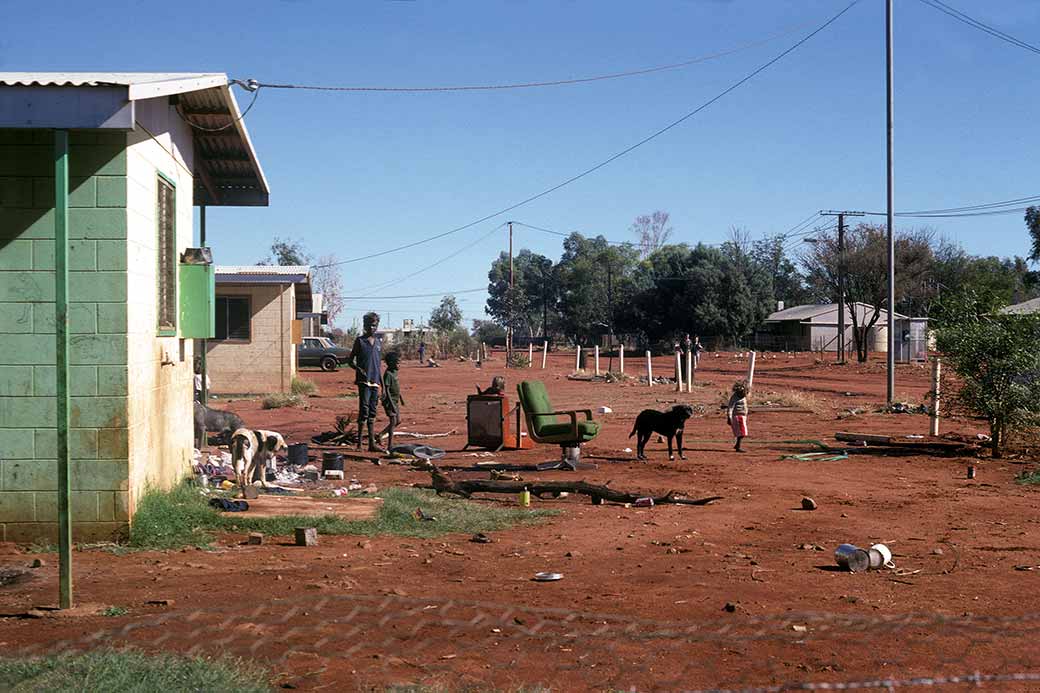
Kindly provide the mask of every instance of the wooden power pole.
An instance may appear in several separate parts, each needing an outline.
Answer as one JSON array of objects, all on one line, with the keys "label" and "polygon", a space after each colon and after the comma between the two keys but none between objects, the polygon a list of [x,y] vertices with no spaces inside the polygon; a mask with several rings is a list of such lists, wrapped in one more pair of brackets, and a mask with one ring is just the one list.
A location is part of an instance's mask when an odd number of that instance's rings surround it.
[{"label": "wooden power pole", "polygon": [[821,211],[821,216],[837,216],[838,222],[837,230],[838,250],[838,331],[837,338],[838,362],[844,365],[847,351],[845,313],[846,291],[845,234],[845,216],[864,216],[865,212],[851,211],[831,211]]}]

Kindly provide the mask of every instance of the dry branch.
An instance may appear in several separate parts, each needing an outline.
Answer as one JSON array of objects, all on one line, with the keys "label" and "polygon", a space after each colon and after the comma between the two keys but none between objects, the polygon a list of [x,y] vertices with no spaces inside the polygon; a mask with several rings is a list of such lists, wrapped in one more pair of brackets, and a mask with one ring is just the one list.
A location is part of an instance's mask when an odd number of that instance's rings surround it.
[{"label": "dry branch", "polygon": [[[585,481],[524,481],[473,479],[455,480],[435,467],[430,470],[432,481],[431,485],[422,485],[421,488],[431,488],[439,494],[448,493],[468,498],[475,493],[517,494],[526,489],[535,496],[556,495],[565,492],[590,496],[594,502],[608,501],[618,503],[632,503],[647,496],[612,489],[608,486],[589,483]],[[675,491],[669,491],[666,495],[653,497],[653,504],[707,505],[723,497],[715,496],[698,499],[690,499]]]}]

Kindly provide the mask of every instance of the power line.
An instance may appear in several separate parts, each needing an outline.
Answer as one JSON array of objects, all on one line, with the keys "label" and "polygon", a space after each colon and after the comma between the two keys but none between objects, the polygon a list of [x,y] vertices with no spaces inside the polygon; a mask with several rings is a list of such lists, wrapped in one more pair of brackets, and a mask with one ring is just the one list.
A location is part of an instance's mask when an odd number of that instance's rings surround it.
[{"label": "power line", "polygon": [[686,114],[604,160],[565,180],[515,203],[466,224],[424,239],[376,253],[320,266],[342,265],[366,260],[418,246],[461,231],[507,213],[553,193],[603,168],[680,125],[723,98],[800,47],[835,22],[861,0],[853,0],[851,3],[804,37],[718,94]]},{"label": "power line", "polygon": [[[557,231],[517,221],[513,221],[514,224],[529,229],[554,235],[559,237],[568,238],[574,233],[582,233],[578,231],[569,233]],[[632,241],[618,241],[603,238],[603,240],[612,245],[635,245]],[[586,239],[595,240],[598,236],[595,237],[582,234]]]},{"label": "power line", "polygon": [[982,22],[948,5],[940,0],[921,0],[922,3],[974,28],[978,29],[998,39],[1040,55],[1040,47],[1030,44]]},{"label": "power line", "polygon": [[331,86],[269,83],[256,82],[258,88],[343,92],[370,92],[415,93],[473,91],[488,91],[537,88],[570,85],[617,79],[643,75],[682,68],[723,57],[763,45],[804,28],[802,24],[762,39],[732,48],[674,63],[588,77],[499,84],[461,85],[414,87],[376,86]]},{"label": "power line", "polygon": [[503,222],[481,237],[444,257],[418,270],[402,276],[380,284],[367,287],[358,290],[359,293],[371,291],[375,291],[392,286],[417,276],[446,262],[485,240],[505,226]]},{"label": "power line", "polygon": [[[487,286],[478,288],[455,290],[445,290],[433,293],[390,296],[378,296],[379,300],[387,300],[417,298],[426,298],[450,295],[473,293],[487,291]],[[366,296],[343,296],[342,300],[361,300],[370,297]]]}]

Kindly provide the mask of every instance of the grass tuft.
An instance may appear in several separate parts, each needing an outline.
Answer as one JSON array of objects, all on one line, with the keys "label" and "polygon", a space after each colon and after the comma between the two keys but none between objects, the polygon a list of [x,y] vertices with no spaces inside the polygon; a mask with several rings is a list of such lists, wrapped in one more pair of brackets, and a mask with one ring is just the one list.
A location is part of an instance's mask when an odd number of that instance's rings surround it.
[{"label": "grass tuft", "polygon": [[261,404],[262,409],[273,409],[289,407],[298,407],[303,403],[303,399],[298,395],[294,393],[273,393],[263,397]]},{"label": "grass tuft", "polygon": [[107,617],[117,617],[127,615],[130,611],[127,607],[117,606],[111,606],[104,609],[100,614]]},{"label": "grass tuft", "polygon": [[1040,484],[1040,469],[1032,469],[1034,470],[1024,471],[1016,476],[1015,479],[1016,483],[1024,485],[1036,485]]},{"label": "grass tuft", "polygon": [[297,377],[292,380],[290,390],[291,394],[303,397],[314,395],[317,391],[317,385],[312,381]]},{"label": "grass tuft", "polygon": [[228,659],[189,658],[175,655],[149,655],[133,650],[100,650],[84,654],[12,659],[0,658],[0,689],[16,693],[28,693],[32,691],[68,691],[91,690],[115,693],[146,691],[221,691],[225,693],[259,693],[269,690],[266,673],[255,665],[238,660]]},{"label": "grass tuft", "polygon": [[[429,538],[451,533],[473,533],[500,530],[519,524],[538,522],[557,513],[553,511],[494,506],[471,501],[437,496],[434,492],[416,489],[388,488],[379,493],[384,501],[376,517],[370,520],[349,521],[333,515],[314,517],[249,518],[246,514],[220,512],[208,506],[208,497],[194,487],[185,484],[167,492],[150,491],[142,498],[131,529],[130,546],[142,550],[176,549],[186,546],[207,547],[217,532],[258,531],[275,536],[291,535],[297,526],[314,526],[320,534],[333,535],[341,534],[372,536],[386,534],[422,538]],[[419,521],[411,514],[420,506],[426,514],[435,516],[437,521]]]}]

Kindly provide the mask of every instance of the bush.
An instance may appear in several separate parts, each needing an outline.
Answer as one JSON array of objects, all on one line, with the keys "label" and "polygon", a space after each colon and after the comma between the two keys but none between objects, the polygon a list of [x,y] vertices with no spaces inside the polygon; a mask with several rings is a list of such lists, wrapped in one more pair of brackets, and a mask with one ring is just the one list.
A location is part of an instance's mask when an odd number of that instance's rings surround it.
[{"label": "bush", "polygon": [[1035,347],[1040,340],[1040,315],[1005,315],[999,311],[1000,303],[991,295],[968,290],[944,296],[937,308],[932,312],[931,321],[936,330],[936,342],[949,367],[960,378],[951,402],[988,421],[990,431],[992,455],[1001,458],[1008,434],[1040,423],[1040,351]]},{"label": "bush", "polygon": [[528,368],[530,365],[530,361],[527,354],[518,350],[514,350],[508,360],[508,367],[517,368]]},{"label": "bush", "polygon": [[290,390],[292,395],[295,395],[303,397],[314,395],[317,391],[317,387],[312,381],[296,377],[292,381]]},{"label": "bush", "polygon": [[303,399],[298,394],[292,393],[273,393],[265,396],[262,400],[261,405],[263,409],[272,409],[288,407],[295,407],[299,406],[303,403]]}]

